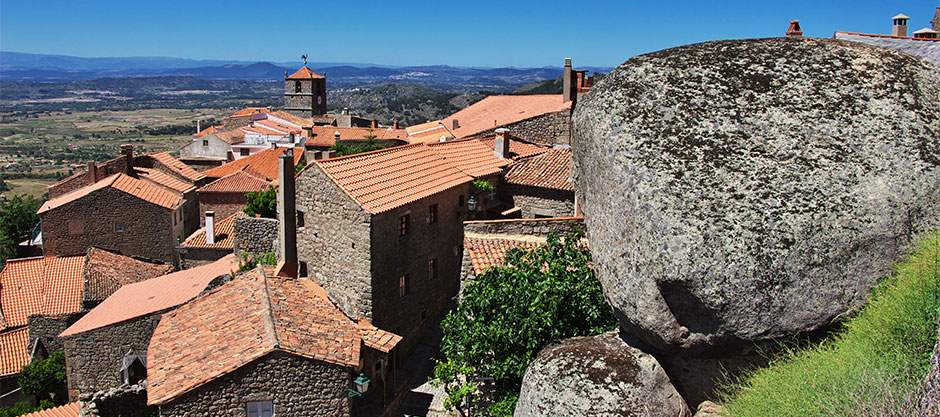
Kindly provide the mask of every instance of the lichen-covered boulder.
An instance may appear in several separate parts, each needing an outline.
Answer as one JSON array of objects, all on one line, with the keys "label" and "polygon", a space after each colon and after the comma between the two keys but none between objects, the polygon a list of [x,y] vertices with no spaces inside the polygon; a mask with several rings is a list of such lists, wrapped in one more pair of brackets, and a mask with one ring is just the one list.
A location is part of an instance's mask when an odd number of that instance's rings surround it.
[{"label": "lichen-covered boulder", "polygon": [[625,343],[615,331],[594,337],[583,337],[568,339],[544,348],[526,371],[514,417],[556,416],[665,416],[688,417],[692,413],[655,358]]},{"label": "lichen-covered boulder", "polygon": [[851,42],[802,37],[708,42],[675,48],[632,58],[595,85],[577,104],[573,115],[572,140],[576,178],[598,276],[623,328],[658,348],[693,355],[725,355],[754,343],[826,327],[865,301],[874,282],[885,275],[914,236],[940,222],[940,68],[908,54]]}]

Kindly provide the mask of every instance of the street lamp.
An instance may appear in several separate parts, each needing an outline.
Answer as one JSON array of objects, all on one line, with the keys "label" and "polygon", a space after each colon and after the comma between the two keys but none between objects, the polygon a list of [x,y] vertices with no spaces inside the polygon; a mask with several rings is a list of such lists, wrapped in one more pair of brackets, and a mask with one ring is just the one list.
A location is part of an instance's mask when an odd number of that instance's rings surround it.
[{"label": "street lamp", "polygon": [[349,393],[348,394],[349,397],[362,396],[368,389],[371,380],[365,377],[364,373],[360,373],[360,375],[354,380],[355,390],[351,389],[348,389]]},{"label": "street lamp", "polygon": [[475,211],[477,202],[476,201],[475,196],[470,196],[470,197],[467,202],[468,209],[471,214]]}]

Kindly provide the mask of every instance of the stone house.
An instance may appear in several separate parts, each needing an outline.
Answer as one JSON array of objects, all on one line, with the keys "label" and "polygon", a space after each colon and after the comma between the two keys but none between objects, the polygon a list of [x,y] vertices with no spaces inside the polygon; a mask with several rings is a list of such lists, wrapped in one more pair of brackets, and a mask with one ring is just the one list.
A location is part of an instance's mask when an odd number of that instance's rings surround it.
[{"label": "stone house", "polygon": [[[498,192],[501,185],[501,178],[505,169],[512,161],[508,152],[500,153],[479,140],[472,138],[430,143],[426,145],[446,161],[452,164],[463,172],[477,180],[488,182],[493,187],[492,191],[485,192],[472,188],[470,197],[475,205],[475,212],[470,215],[471,218],[482,217],[500,216],[502,212],[513,207],[502,202],[497,199]],[[501,144],[508,145],[506,135],[499,139]],[[505,147],[496,147],[498,151]]]},{"label": "stone house", "polygon": [[198,230],[179,246],[181,269],[187,269],[214,262],[234,252],[234,221],[236,217],[247,216],[242,212],[237,212],[217,222],[215,221],[216,215],[210,211],[206,213],[206,226]]},{"label": "stone house", "polygon": [[65,350],[69,398],[75,400],[81,394],[137,383],[146,377],[147,351],[153,331],[163,314],[194,298],[207,289],[211,289],[230,279],[230,273],[238,267],[233,255],[210,264],[123,286],[59,335]]},{"label": "stone house", "polygon": [[465,108],[442,120],[443,124],[457,139],[476,136],[480,137],[493,134],[497,128],[507,128],[519,136],[535,142],[565,144],[569,142],[570,119],[573,101],[565,100],[563,94],[540,94],[536,95],[497,95],[489,96]]},{"label": "stone house", "polygon": [[291,121],[286,119],[299,119],[287,112],[288,117],[277,117],[276,113],[270,112],[254,115],[248,125],[239,128],[244,134],[242,141],[231,145],[231,152],[233,159],[237,160],[274,147],[282,148],[287,147],[303,147],[310,129],[313,125],[312,121],[303,119],[296,121]]},{"label": "stone house", "polygon": [[404,337],[401,347],[402,356],[407,356],[457,292],[462,238],[461,224],[468,214],[467,202],[473,177],[460,170],[423,144],[413,144],[350,156],[313,161],[296,178],[296,245],[300,276],[306,276],[324,288],[341,310],[351,317],[361,317]]},{"label": "stone house", "polygon": [[200,172],[223,164],[232,159],[231,150],[231,140],[224,140],[223,137],[242,137],[235,131],[230,131],[223,135],[221,130],[208,129],[202,134],[194,135],[193,141],[181,146],[178,151],[179,160],[194,169]]},{"label": "stone house", "polygon": [[[223,219],[244,211],[247,204],[246,194],[262,191],[272,186],[274,180],[253,169],[246,164],[243,168],[216,180],[197,190],[197,194],[199,202],[200,213],[205,213],[211,211],[215,213],[216,218]],[[200,219],[200,226],[205,226],[205,216]]]},{"label": "stone house", "polygon": [[940,65],[940,38],[937,37],[940,30],[940,8],[938,8],[932,24],[933,29],[925,28],[912,33],[913,37],[908,35],[908,22],[910,18],[904,15],[898,15],[891,18],[893,23],[891,35],[848,32],[836,31],[833,36],[836,39],[865,43],[870,45],[902,51],[921,58],[936,65]]},{"label": "stone house", "polygon": [[153,263],[124,256],[101,249],[93,247],[88,249],[82,271],[83,288],[82,293],[82,310],[89,310],[93,308],[124,285],[135,283],[170,273],[172,269],[171,265]]},{"label": "stone house", "polygon": [[577,215],[574,186],[570,171],[570,148],[554,148],[546,152],[514,160],[504,176],[504,181],[499,193],[500,199],[519,209],[522,218],[542,218],[569,217]]},{"label": "stone house", "polygon": [[[328,299],[324,290],[309,280],[274,275],[264,269],[255,269],[163,316],[153,335],[148,352],[148,405],[159,407],[160,416],[223,415],[276,416],[283,417],[317,415],[332,416],[379,415],[388,403],[386,396],[395,377],[389,359],[401,337],[376,328],[367,321],[350,319]],[[364,394],[353,382],[357,375],[363,375],[371,381]]]}]

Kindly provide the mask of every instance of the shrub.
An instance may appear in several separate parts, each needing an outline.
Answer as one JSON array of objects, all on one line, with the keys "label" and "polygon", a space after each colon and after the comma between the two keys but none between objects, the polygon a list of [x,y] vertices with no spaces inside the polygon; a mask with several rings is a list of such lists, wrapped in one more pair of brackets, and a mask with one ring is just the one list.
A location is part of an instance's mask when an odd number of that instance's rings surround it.
[{"label": "shrub", "polygon": [[250,216],[259,215],[266,218],[276,218],[277,214],[276,187],[269,187],[265,189],[257,192],[251,192],[246,194],[247,203],[246,207],[243,211]]}]

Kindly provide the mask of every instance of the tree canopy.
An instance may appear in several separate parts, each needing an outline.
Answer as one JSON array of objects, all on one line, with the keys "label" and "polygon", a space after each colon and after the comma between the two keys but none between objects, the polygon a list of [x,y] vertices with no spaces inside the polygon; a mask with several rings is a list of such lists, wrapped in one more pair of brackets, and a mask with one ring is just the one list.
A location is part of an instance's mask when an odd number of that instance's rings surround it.
[{"label": "tree canopy", "polygon": [[247,203],[246,207],[243,211],[250,216],[259,215],[266,218],[276,218],[277,214],[276,187],[270,187],[257,192],[251,192],[246,194]]},{"label": "tree canopy", "polygon": [[32,195],[23,194],[15,195],[0,203],[0,260],[4,263],[8,259],[16,255],[16,246],[19,242],[28,238],[31,230],[35,227],[39,220],[36,213],[41,205],[41,201],[35,199]]}]

